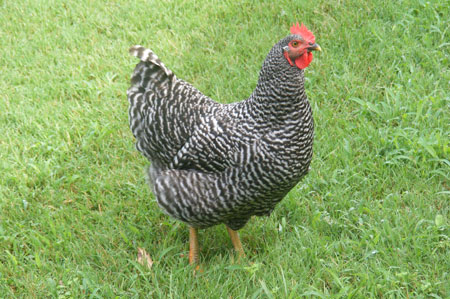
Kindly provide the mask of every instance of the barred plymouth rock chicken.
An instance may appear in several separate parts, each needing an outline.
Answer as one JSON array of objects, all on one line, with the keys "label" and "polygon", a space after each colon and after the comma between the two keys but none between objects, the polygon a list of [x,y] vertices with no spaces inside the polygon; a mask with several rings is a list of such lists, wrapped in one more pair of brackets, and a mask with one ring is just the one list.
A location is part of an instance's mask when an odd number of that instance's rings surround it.
[{"label": "barred plymouth rock chicken", "polygon": [[243,249],[236,231],[243,227],[252,215],[269,215],[277,204],[299,181],[308,171],[312,156],[313,136],[313,117],[304,87],[304,70],[313,59],[312,50],[320,50],[313,35],[302,23],[291,26],[291,34],[277,43],[270,51],[263,64],[255,90],[246,100],[231,104],[221,104],[214,101],[186,82],[178,78],[158,58],[152,51],[141,46],[133,46],[129,52],[141,60],[134,71],[128,91],[130,128],[136,139],[136,147],[151,163],[148,173],[153,192],[159,205],[165,213],[188,224],[190,228],[190,249],[189,260],[191,264],[198,261],[197,229],[225,223],[235,248],[243,256]]}]

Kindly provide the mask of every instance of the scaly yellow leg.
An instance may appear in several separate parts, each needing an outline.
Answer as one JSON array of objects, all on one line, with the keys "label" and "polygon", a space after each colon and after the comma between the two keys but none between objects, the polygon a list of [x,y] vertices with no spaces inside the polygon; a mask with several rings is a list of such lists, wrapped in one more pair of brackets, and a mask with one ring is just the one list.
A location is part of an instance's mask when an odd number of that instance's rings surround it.
[{"label": "scaly yellow leg", "polygon": [[189,242],[190,240],[189,255],[189,264],[192,265],[197,264],[199,260],[199,253],[198,236],[197,229],[193,227],[190,227],[189,232],[190,230],[190,237]]},{"label": "scaly yellow leg", "polygon": [[233,245],[236,251],[238,252],[240,258],[241,257],[245,257],[245,254],[243,249],[242,244],[239,237],[238,232],[233,230],[227,226],[227,230],[231,239]]}]

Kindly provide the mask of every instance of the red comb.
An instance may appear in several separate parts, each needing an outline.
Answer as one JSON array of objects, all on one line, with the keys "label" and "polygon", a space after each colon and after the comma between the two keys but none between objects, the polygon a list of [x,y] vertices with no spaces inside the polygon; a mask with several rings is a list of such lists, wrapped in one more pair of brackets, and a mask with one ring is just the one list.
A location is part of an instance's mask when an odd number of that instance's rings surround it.
[{"label": "red comb", "polygon": [[298,21],[297,24],[293,24],[290,30],[291,30],[291,33],[294,34],[300,35],[308,42],[315,43],[315,37],[311,31],[310,32],[302,22],[300,27]]}]

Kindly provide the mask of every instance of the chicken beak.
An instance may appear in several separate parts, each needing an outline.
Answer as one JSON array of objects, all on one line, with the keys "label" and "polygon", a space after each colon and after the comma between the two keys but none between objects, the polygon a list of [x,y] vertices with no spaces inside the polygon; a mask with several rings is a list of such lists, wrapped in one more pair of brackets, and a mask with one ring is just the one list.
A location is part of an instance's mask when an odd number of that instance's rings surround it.
[{"label": "chicken beak", "polygon": [[322,50],[320,46],[318,44],[314,43],[314,44],[308,47],[307,49],[309,52],[313,51],[317,51],[321,52]]}]

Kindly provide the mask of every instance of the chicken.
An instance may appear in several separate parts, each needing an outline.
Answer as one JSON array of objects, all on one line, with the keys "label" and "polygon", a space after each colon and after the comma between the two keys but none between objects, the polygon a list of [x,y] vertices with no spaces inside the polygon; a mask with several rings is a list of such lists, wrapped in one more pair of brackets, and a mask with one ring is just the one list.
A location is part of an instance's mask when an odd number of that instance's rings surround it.
[{"label": "chicken", "polygon": [[251,216],[270,215],[276,205],[299,181],[308,171],[312,156],[314,126],[311,108],[304,89],[304,69],[311,63],[313,56],[312,51],[321,49],[315,42],[315,37],[305,26],[297,24],[291,27],[291,35],[281,40],[271,49],[262,66],[256,88],[246,100],[230,104],[219,104],[203,94],[190,84],[176,77],[174,73],[165,66],[152,51],[141,46],[133,46],[129,52],[141,60],[132,74],[131,85],[127,92],[129,103],[129,121],[131,130],[136,139],[136,147],[151,163],[148,172],[152,190],[161,209],[169,215],[188,224],[190,228],[190,248],[189,263],[198,262],[197,229],[225,223],[234,246],[240,255],[244,255],[237,231],[245,225]]}]

